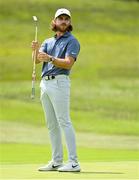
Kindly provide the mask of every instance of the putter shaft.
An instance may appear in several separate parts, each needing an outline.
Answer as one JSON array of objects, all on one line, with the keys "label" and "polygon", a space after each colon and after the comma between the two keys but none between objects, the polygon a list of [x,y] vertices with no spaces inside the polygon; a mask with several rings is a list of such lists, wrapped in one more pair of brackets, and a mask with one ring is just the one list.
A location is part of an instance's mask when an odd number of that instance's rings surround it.
[{"label": "putter shaft", "polygon": [[[35,51],[34,49],[32,58],[33,62],[33,66],[32,79],[32,85],[31,98],[34,99],[35,97],[35,87],[36,73],[36,62],[35,64],[36,58],[36,49]],[[38,32],[37,23],[37,17],[35,16],[33,16],[33,19],[35,23],[35,42],[37,42],[37,36]]]}]

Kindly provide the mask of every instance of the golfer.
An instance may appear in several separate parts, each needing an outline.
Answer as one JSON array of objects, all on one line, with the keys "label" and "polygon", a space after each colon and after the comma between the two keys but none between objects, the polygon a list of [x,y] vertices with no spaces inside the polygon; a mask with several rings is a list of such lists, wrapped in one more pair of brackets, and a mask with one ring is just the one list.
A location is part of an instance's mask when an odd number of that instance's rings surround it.
[{"label": "golfer", "polygon": [[[64,8],[62,8],[57,10],[51,24],[51,28],[55,33],[54,37],[45,40],[42,44],[40,48],[39,47],[38,42],[32,41],[32,50],[37,50],[36,60],[36,64],[42,63],[42,79],[40,84],[41,92],[41,97],[40,97],[46,120],[47,125],[49,132],[50,139],[52,150],[52,160],[48,164],[44,166],[39,168],[39,171],[50,171],[71,172],[76,172],[80,171],[80,166],[77,158],[75,134],[70,117],[70,80],[69,75],[72,67],[77,59],[80,49],[80,45],[77,39],[71,34],[72,28],[71,19],[71,15],[70,11]],[[63,164],[63,151],[61,134],[62,130],[64,132],[68,154],[68,160],[66,164]]]}]

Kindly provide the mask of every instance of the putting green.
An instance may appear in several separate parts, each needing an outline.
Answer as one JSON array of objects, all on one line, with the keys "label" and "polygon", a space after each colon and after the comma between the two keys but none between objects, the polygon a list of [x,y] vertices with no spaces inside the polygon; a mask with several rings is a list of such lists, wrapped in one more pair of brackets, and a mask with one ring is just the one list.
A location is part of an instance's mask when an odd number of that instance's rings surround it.
[{"label": "putting green", "polygon": [[8,180],[15,179],[37,180],[42,179],[69,179],[67,180],[74,179],[93,179],[93,180],[97,179],[120,180],[120,179],[124,180],[133,179],[138,179],[139,175],[137,171],[139,167],[139,162],[135,161],[120,161],[118,162],[99,162],[85,163],[81,163],[82,171],[79,173],[70,173],[50,172],[38,172],[37,169],[41,164],[13,164],[15,165],[9,164],[2,164],[0,167],[0,179],[4,180],[4,179]]}]

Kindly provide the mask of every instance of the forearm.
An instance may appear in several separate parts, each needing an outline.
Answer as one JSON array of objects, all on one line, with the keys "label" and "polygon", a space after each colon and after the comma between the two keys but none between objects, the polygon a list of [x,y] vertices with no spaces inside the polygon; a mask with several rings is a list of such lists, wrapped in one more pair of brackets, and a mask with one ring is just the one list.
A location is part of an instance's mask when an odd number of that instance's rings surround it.
[{"label": "forearm", "polygon": [[74,58],[72,61],[71,58],[64,58],[66,59],[58,58],[54,58],[54,61],[51,62],[57,67],[67,69],[71,69],[72,66],[74,62]]}]

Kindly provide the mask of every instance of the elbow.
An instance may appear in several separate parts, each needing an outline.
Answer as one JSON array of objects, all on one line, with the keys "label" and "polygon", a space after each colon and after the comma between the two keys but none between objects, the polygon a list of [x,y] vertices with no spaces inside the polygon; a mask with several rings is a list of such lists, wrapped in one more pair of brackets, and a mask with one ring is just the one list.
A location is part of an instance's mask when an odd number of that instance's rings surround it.
[{"label": "elbow", "polygon": [[64,68],[68,70],[70,70],[72,66],[71,64],[66,64]]},{"label": "elbow", "polygon": [[69,69],[67,70],[71,69],[71,68],[73,64],[73,62],[72,64],[70,60],[68,60],[67,62],[66,60],[65,69]]},{"label": "elbow", "polygon": [[67,66],[63,68],[69,70],[72,68],[68,66]]}]

